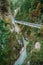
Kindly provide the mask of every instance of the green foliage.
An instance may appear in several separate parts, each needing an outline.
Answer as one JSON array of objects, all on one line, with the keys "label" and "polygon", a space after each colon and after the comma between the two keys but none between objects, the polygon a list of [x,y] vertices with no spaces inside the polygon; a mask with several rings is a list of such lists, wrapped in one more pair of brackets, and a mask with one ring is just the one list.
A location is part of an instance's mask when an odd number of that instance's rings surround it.
[{"label": "green foliage", "polygon": [[38,52],[34,51],[31,53],[30,60],[30,65],[35,65],[33,64],[38,65],[39,65],[43,64],[43,41],[41,41],[41,50]]},{"label": "green foliage", "polygon": [[25,12],[23,11],[28,12],[30,7],[31,7],[31,3],[30,0],[25,0],[21,6],[21,11]]},{"label": "green foliage", "polygon": [[33,43],[32,45],[33,41],[31,40],[30,39],[29,43],[26,48],[27,52],[28,55],[28,51],[29,53],[32,49]]},{"label": "green foliage", "polygon": [[19,45],[17,40],[16,37],[17,33],[15,32],[12,33],[14,34],[11,33],[9,27],[6,25],[10,25],[11,28],[11,25],[10,24],[6,24],[3,20],[0,20],[0,65],[12,65],[13,63],[14,62],[15,62],[17,58],[18,58],[20,54],[19,53],[21,46],[22,45]]},{"label": "green foliage", "polygon": [[10,49],[10,46],[8,49],[7,45],[8,43],[8,39],[10,32],[8,30],[7,28],[6,30],[6,25],[3,20],[0,20],[0,65],[4,65],[5,61],[6,63],[8,59],[7,60],[6,56]]},{"label": "green foliage", "polygon": [[[27,57],[23,64],[23,65],[27,65],[27,62],[30,61],[30,65],[35,65],[33,64],[38,65],[42,65],[43,63],[43,40],[39,40],[41,39],[37,40],[40,42],[41,46],[40,52],[39,50],[38,53],[36,49],[34,49],[35,42],[37,41],[30,40],[28,45],[27,46],[26,50],[27,48]],[[31,53],[31,51],[32,51],[32,52]]]},{"label": "green foliage", "polygon": [[[42,23],[43,25],[42,18],[41,18],[43,14],[43,6],[42,8],[43,4],[41,0],[23,0],[25,1],[21,4],[20,8],[20,12],[18,12],[15,18],[15,19],[20,20],[26,21],[34,23],[40,23],[41,24]],[[37,6],[40,1],[40,7],[37,8]],[[36,11],[36,9],[37,9],[37,10]]]}]

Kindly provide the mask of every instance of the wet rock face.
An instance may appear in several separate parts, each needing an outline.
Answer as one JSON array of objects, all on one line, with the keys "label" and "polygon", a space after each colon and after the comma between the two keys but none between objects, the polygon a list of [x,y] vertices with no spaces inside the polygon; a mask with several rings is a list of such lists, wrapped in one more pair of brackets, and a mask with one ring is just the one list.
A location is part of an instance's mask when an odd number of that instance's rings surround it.
[{"label": "wet rock face", "polygon": [[43,12],[43,5],[42,3],[41,12],[42,14]]},{"label": "wet rock face", "polygon": [[[10,1],[8,0],[0,0],[0,19],[5,19],[7,15],[8,16],[9,16],[10,12],[11,14],[10,5]],[[8,18],[9,18],[10,17],[8,17]]]},{"label": "wet rock face", "polygon": [[3,15],[4,14],[8,12],[9,4],[9,0],[0,0],[0,11]]}]

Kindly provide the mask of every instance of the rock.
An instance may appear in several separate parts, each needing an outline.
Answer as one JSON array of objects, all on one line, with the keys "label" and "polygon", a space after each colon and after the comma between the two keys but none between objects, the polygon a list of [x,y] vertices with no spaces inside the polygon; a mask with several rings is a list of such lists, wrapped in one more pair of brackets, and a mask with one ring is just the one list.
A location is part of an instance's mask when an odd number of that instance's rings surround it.
[{"label": "rock", "polygon": [[28,60],[27,65],[30,65],[30,62]]},{"label": "rock", "polygon": [[41,46],[40,42],[36,42],[35,45],[35,49],[39,51],[40,51]]}]

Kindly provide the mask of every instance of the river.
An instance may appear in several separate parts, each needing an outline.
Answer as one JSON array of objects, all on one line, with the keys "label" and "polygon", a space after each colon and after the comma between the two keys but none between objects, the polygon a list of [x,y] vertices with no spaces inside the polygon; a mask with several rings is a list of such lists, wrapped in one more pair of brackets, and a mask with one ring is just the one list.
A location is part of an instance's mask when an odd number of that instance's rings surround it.
[{"label": "river", "polygon": [[27,41],[23,38],[24,43],[24,47],[22,49],[20,56],[14,64],[15,65],[22,65],[27,56],[26,47],[28,43],[28,41]]},{"label": "river", "polygon": [[[28,43],[29,42],[25,40],[23,36],[23,40],[24,46],[21,51],[20,56],[16,61],[14,64],[15,65],[22,65],[27,56],[26,47]],[[20,29],[18,25],[14,23],[16,22],[15,21],[12,15],[9,16],[12,22],[12,24],[14,24],[15,29],[18,34],[20,31]],[[14,31],[14,30],[13,29],[13,31]]]},{"label": "river", "polygon": [[25,48],[23,52],[22,52],[20,56],[14,64],[15,65],[22,65],[22,64],[27,56],[26,50]]}]

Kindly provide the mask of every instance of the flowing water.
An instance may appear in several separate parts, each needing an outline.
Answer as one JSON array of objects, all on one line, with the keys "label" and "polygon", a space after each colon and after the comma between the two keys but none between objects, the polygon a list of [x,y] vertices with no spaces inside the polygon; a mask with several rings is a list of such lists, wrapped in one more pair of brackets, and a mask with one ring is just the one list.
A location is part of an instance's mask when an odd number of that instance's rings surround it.
[{"label": "flowing water", "polygon": [[26,49],[21,53],[21,54],[17,61],[13,64],[15,65],[22,65],[22,64],[27,56]]},{"label": "flowing water", "polygon": [[27,43],[28,45],[28,41],[26,41],[23,37],[24,44],[24,48],[22,50],[24,51],[22,51],[20,56],[14,64],[15,65],[22,65],[27,56],[26,47]]}]

